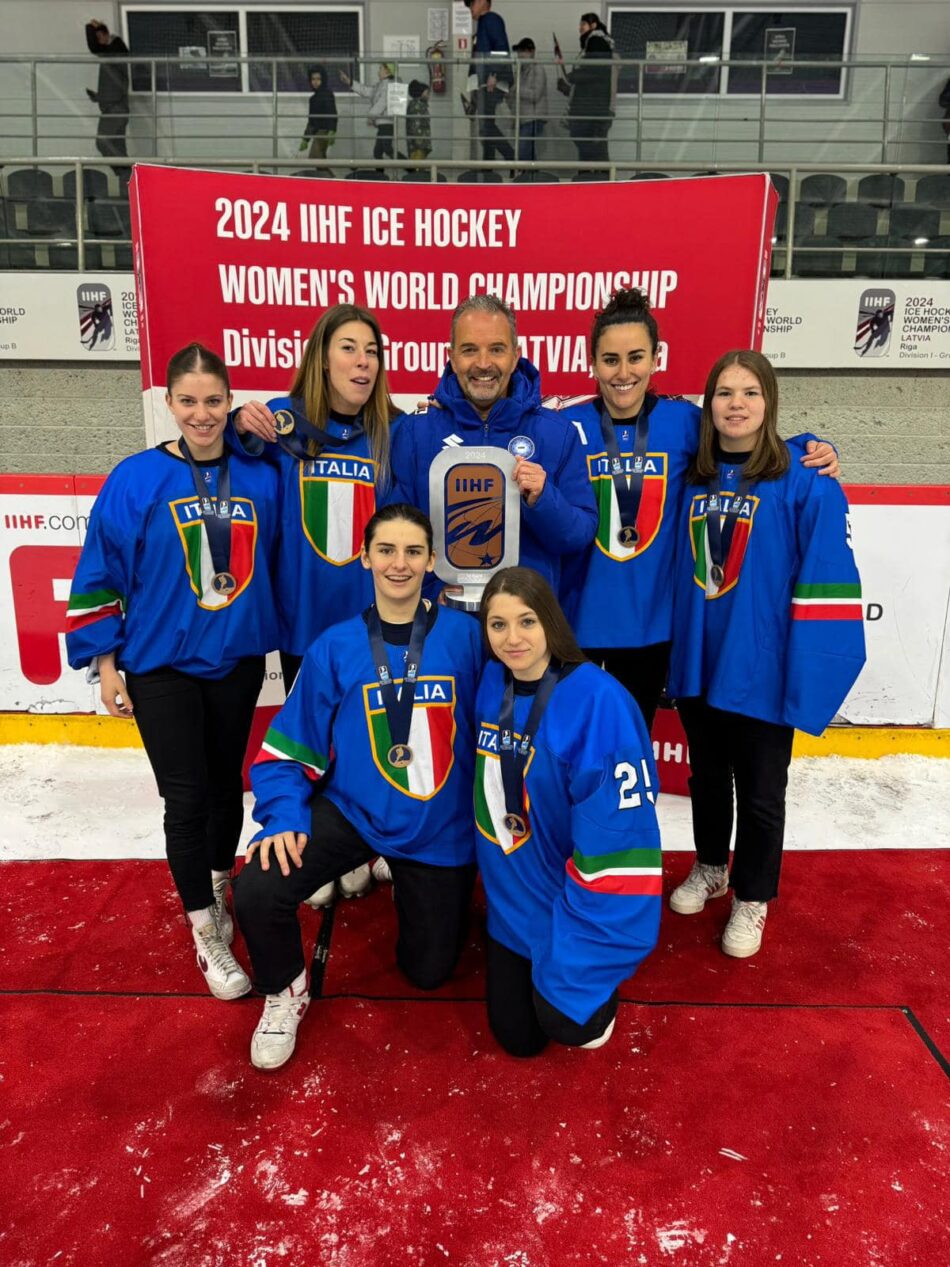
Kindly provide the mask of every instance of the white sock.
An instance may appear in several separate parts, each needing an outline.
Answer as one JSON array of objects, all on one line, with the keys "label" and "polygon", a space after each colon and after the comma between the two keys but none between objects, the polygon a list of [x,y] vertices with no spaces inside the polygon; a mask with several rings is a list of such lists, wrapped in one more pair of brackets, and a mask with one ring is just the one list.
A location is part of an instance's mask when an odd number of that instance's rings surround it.
[{"label": "white sock", "polygon": [[214,922],[214,913],[213,906],[194,911],[188,911],[187,914],[192,927],[197,929]]}]

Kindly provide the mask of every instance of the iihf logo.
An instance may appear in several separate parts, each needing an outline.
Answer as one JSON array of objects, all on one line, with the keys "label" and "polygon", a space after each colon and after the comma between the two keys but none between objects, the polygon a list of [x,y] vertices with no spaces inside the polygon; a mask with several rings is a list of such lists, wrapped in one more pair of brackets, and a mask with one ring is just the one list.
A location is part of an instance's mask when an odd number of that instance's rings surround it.
[{"label": "iihf logo", "polygon": [[862,357],[882,357],[888,354],[894,315],[896,298],[894,291],[887,288],[872,288],[864,291],[860,298],[854,346],[855,353]]}]

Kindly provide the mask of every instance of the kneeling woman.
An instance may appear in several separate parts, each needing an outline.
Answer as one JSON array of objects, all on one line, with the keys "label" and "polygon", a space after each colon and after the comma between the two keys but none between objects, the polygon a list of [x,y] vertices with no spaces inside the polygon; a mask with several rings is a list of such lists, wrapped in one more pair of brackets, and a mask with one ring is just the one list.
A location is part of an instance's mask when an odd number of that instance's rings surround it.
[{"label": "kneeling woman", "polygon": [[[846,499],[839,485],[794,462],[777,431],[778,385],[771,363],[757,351],[732,351],[720,358],[709,373],[703,406],[698,453],[688,473],[689,493],[680,526],[675,577],[673,650],[670,683],[689,742],[693,828],[697,859],[688,878],[671,894],[671,908],[681,914],[698,914],[707,900],[734,891],[731,914],[721,941],[725,954],[749,958],[760,946],[769,902],[777,895],[784,836],[786,785],[795,727],[818,736],[842,704],[865,660],[860,581],[851,548]],[[735,782],[737,829],[731,879],[728,870]]]},{"label": "kneeling woman", "polygon": [[436,989],[453,971],[464,940],[475,873],[471,817],[473,709],[482,656],[478,628],[470,617],[421,600],[422,582],[434,564],[431,524],[423,513],[405,504],[377,510],[365,528],[361,565],[371,572],[376,600],[364,613],[326,630],[308,649],[292,692],[272,723],[251,774],[261,828],[235,887],[236,912],[251,955],[255,986],[268,997],[251,1045],[251,1063],[260,1068],[277,1068],[293,1054],[297,1027],[309,1000],[297,910],[313,891],[381,855],[387,859],[392,874],[399,931],[395,957],[403,973],[420,989]]},{"label": "kneeling woman", "polygon": [[485,589],[479,615],[492,662],[485,667],[477,702],[478,736],[476,782],[477,853],[488,902],[487,994],[490,1029],[511,1055],[534,1056],[552,1039],[569,1046],[599,1047],[612,1034],[620,987],[653,948],[658,936],[661,886],[660,840],[655,810],[657,780],[650,741],[639,710],[630,694],[609,674],[585,660],[547,582],[531,569],[516,567],[497,572]]}]

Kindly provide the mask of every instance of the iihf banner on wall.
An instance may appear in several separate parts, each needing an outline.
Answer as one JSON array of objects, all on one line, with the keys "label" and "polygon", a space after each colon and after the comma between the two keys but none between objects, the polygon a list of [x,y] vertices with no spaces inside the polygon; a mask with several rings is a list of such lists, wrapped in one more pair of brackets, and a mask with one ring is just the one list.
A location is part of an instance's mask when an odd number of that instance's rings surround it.
[{"label": "iihf banner on wall", "polygon": [[522,352],[541,370],[544,395],[591,395],[587,343],[592,318],[618,286],[638,286],[650,296],[661,329],[657,390],[672,394],[700,394],[708,368],[725,347],[761,346],[776,195],[766,175],[604,184],[476,186],[315,180],[136,166],[130,185],[144,387],[153,404],[152,438],[172,433],[162,399],[167,361],[178,348],[196,338],[222,354],[230,368],[237,401],[286,392],[312,326],[327,305],[353,301],[375,312],[384,332],[391,389],[404,406],[431,392],[445,364],[451,311],[469,294],[488,291],[506,300],[517,313]]}]

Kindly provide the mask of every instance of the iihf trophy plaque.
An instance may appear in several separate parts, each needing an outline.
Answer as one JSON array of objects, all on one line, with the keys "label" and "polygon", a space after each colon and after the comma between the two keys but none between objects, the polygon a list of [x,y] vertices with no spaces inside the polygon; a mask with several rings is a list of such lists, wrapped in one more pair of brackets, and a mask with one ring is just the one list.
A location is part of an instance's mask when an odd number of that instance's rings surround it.
[{"label": "iihf trophy plaque", "polygon": [[484,588],[497,570],[517,564],[519,553],[520,525],[520,494],[513,477],[516,457],[500,446],[445,448],[431,463],[429,475],[430,513],[433,526],[436,557],[435,572],[446,583],[445,600],[447,605],[471,612],[477,611]]}]

